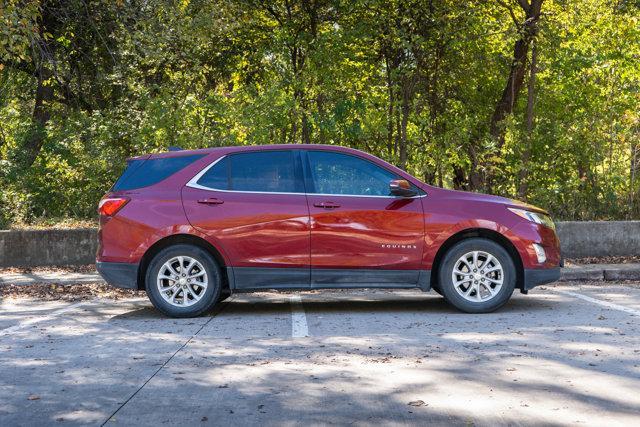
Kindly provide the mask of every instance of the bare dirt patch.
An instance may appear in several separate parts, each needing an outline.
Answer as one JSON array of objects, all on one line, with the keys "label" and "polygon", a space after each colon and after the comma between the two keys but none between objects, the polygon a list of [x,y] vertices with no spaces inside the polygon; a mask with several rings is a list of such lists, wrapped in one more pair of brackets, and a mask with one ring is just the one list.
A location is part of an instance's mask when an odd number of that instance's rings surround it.
[{"label": "bare dirt patch", "polygon": [[0,268],[0,276],[12,274],[46,274],[51,273],[55,274],[84,273],[92,274],[96,272],[95,264],[86,264],[88,265],[66,266],[54,266],[32,267],[10,267]]}]

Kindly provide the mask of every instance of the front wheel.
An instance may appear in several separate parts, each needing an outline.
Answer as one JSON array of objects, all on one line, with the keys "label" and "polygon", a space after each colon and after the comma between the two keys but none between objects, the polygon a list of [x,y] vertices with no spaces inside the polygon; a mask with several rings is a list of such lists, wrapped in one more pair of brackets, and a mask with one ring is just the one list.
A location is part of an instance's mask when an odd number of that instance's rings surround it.
[{"label": "front wheel", "polygon": [[162,249],[152,260],[147,270],[145,280],[145,288],[152,303],[158,310],[171,317],[195,317],[209,310],[219,299],[222,286],[221,274],[217,264],[211,255],[201,247],[185,244],[179,244]]},{"label": "front wheel", "polygon": [[439,285],[443,295],[448,302],[460,310],[469,313],[486,313],[494,311],[504,305],[510,298],[514,290],[516,282],[516,269],[512,258],[502,246],[493,241],[482,238],[471,238],[462,241],[453,246],[445,255],[439,271]]}]

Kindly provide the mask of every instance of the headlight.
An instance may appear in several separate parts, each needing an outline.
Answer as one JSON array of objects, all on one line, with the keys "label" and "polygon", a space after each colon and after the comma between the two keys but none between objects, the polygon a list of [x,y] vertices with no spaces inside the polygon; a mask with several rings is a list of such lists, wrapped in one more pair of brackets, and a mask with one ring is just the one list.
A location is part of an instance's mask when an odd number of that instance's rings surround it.
[{"label": "headlight", "polygon": [[550,216],[541,213],[529,211],[523,209],[513,208],[507,208],[512,212],[521,217],[529,221],[546,226],[554,230],[555,230],[555,225]]}]

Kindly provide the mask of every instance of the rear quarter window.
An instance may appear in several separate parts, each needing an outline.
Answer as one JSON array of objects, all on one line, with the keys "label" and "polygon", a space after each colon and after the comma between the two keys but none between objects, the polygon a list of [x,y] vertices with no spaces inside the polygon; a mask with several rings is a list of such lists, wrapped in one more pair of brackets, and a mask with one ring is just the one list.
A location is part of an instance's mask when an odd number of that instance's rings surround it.
[{"label": "rear quarter window", "polygon": [[189,156],[145,159],[137,159],[128,161],[126,169],[113,186],[112,191],[132,190],[150,186],[155,184],[165,179],[179,171],[200,158],[204,157],[204,155],[191,155]]}]

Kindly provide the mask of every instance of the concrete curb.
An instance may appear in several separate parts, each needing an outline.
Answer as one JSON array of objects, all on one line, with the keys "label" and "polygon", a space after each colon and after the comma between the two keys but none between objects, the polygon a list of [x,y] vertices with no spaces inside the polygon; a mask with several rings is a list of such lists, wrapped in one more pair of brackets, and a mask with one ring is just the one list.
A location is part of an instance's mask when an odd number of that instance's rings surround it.
[{"label": "concrete curb", "polygon": [[640,264],[592,264],[588,265],[584,265],[562,268],[560,281],[608,281],[631,280],[640,280]]},{"label": "concrete curb", "polygon": [[46,273],[38,274],[34,273],[24,274],[10,274],[0,277],[0,286],[5,285],[21,285],[44,284],[53,284],[68,285],[77,284],[100,283],[104,281],[100,275],[96,272],[94,273],[66,273],[62,274],[58,273]]},{"label": "concrete curb", "polygon": [[[560,282],[575,281],[605,281],[640,280],[640,264],[592,264],[588,265],[584,265],[562,268]],[[0,285],[60,284],[65,285],[91,283],[104,283],[104,279],[95,271],[94,273],[68,273],[62,274],[58,273],[26,274],[8,274],[0,277]]]},{"label": "concrete curb", "polygon": [[640,265],[636,264],[620,264],[622,265],[617,265],[606,268],[603,270],[604,280],[608,281],[623,280],[640,280]]},{"label": "concrete curb", "polygon": [[590,266],[584,266],[564,268],[561,269],[561,276],[560,281],[600,281],[604,280],[604,270],[602,266],[596,265]]}]

